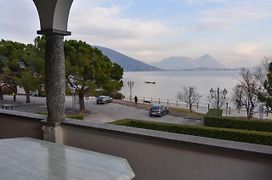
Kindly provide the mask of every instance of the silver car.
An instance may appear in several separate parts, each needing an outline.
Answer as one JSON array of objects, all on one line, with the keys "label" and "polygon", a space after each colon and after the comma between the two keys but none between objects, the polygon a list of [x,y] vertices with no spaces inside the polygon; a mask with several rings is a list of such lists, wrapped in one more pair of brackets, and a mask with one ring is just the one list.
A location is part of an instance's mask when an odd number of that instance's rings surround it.
[{"label": "silver car", "polygon": [[152,106],[149,111],[149,114],[152,118],[152,116],[156,116],[160,117],[169,113],[169,111],[167,107],[159,104],[160,105],[152,105]]},{"label": "silver car", "polygon": [[113,99],[111,97],[107,96],[101,96],[97,97],[97,101],[96,99],[97,104],[104,104],[112,102]]}]

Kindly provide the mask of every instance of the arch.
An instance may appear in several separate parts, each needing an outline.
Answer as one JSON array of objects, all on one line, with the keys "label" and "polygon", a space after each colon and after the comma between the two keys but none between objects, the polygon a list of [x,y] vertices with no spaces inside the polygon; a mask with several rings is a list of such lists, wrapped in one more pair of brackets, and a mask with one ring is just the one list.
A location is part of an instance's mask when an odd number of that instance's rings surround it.
[{"label": "arch", "polygon": [[40,34],[43,34],[47,32],[57,33],[67,35],[71,34],[67,30],[68,19],[69,17],[71,7],[73,0],[33,0],[37,9],[39,16],[40,20],[40,24],[41,30],[37,32]]}]

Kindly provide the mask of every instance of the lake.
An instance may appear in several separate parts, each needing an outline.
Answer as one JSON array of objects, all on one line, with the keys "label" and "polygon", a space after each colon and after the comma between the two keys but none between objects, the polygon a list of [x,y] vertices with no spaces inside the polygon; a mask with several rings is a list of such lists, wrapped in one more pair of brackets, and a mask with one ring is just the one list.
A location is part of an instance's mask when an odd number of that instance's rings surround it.
[{"label": "lake", "polygon": [[[239,75],[240,71],[157,71],[155,72],[125,72],[123,77],[124,85],[121,91],[128,99],[129,95],[129,88],[127,84],[128,81],[134,81],[134,87],[132,88],[132,92],[133,98],[136,94],[140,98],[144,97],[158,99],[168,99],[173,101],[177,101],[177,93],[181,90],[183,86],[192,86],[196,87],[198,92],[202,97],[200,100],[201,103],[207,103],[207,97],[211,88],[215,88],[219,87],[221,89],[225,88],[228,92],[228,97],[230,98],[232,94],[232,90],[237,83],[239,83],[240,76]],[[155,84],[148,84],[144,82],[147,81],[155,82]]]}]

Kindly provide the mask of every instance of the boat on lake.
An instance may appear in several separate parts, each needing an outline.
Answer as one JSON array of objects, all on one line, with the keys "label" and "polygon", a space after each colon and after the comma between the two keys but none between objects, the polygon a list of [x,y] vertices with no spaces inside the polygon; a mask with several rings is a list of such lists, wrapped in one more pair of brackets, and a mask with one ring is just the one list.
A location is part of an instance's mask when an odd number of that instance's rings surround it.
[{"label": "boat on lake", "polygon": [[151,81],[145,81],[146,84],[155,84],[157,82]]}]

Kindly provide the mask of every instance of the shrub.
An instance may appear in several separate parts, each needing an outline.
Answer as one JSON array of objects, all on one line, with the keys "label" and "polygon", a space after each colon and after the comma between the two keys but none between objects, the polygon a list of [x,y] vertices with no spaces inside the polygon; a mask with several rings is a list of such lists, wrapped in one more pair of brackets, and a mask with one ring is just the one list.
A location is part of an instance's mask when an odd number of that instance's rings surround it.
[{"label": "shrub", "polygon": [[204,122],[205,126],[215,127],[226,128],[240,129],[247,130],[259,131],[272,132],[272,121],[268,120],[252,120],[244,119],[237,117],[220,117],[210,116],[206,115],[205,117],[204,115]]},{"label": "shrub", "polygon": [[207,113],[208,116],[222,116],[223,112],[223,110],[221,109],[209,109],[209,111]]},{"label": "shrub", "polygon": [[109,95],[114,99],[116,99],[121,100],[125,98],[125,97],[122,93],[118,92],[113,92]]},{"label": "shrub", "polygon": [[12,89],[6,87],[2,87],[3,94],[10,95],[14,94],[13,93]]},{"label": "shrub", "polygon": [[272,133],[268,132],[263,132],[243,130],[222,128],[200,126],[188,125],[172,124],[168,123],[154,122],[138,120],[134,120],[126,119],[127,120],[122,120],[116,121],[111,124],[113,124],[132,127],[148,129],[176,133],[192,135],[197,136],[202,136],[206,137],[222,139],[227,140],[238,141],[252,143],[268,145],[272,145]]}]

